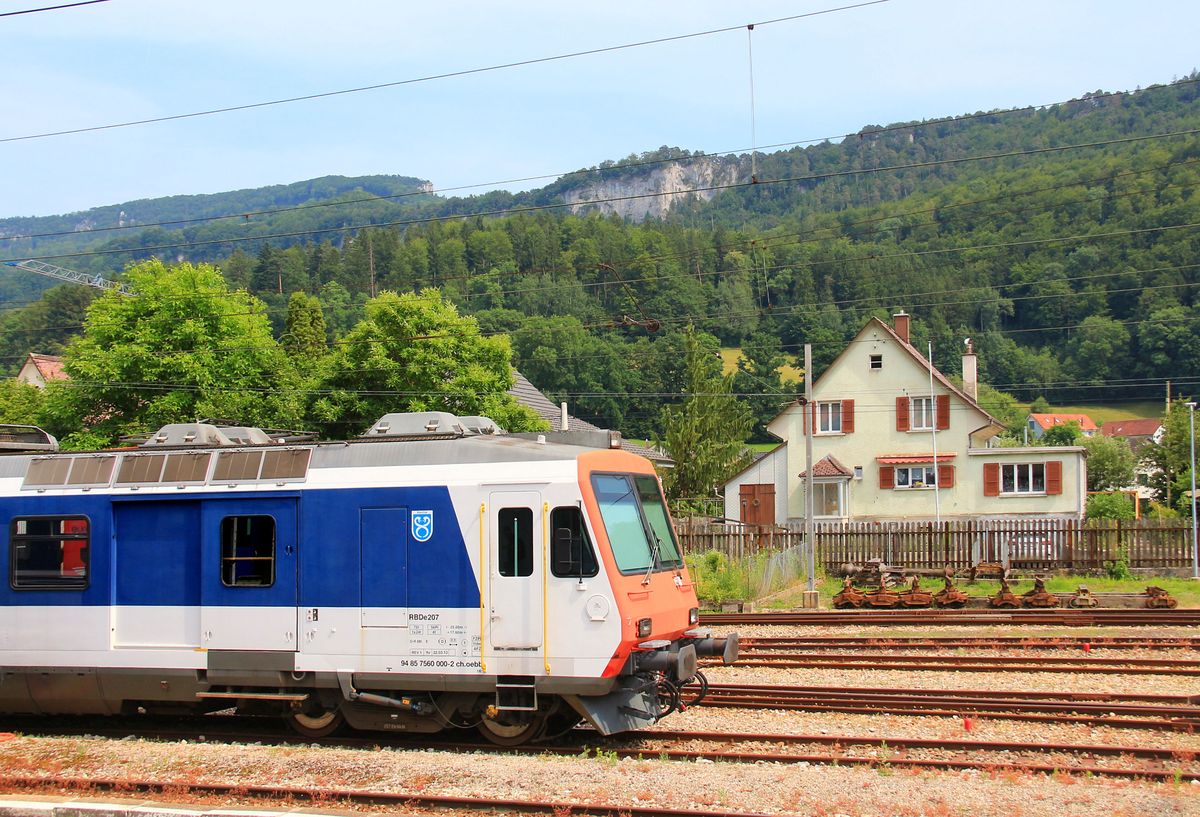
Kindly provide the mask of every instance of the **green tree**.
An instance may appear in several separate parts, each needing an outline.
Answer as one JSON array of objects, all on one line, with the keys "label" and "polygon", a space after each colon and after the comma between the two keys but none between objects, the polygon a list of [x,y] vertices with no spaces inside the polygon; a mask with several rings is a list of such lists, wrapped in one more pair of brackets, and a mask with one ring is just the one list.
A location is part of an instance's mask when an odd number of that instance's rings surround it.
[{"label": "green tree", "polygon": [[305,361],[309,366],[326,353],[327,329],[320,300],[303,292],[297,291],[292,294],[288,304],[285,335],[283,341],[286,350],[294,359]]},{"label": "green tree", "polygon": [[27,425],[36,425],[39,421],[39,415],[44,394],[40,389],[12,378],[0,380],[0,423]]},{"label": "green tree", "polygon": [[668,496],[674,500],[716,497],[725,480],[747,464],[752,456],[744,446],[753,424],[753,413],[732,395],[732,377],[723,375],[719,347],[715,338],[698,333],[690,326],[685,333],[684,381],[681,385],[687,396],[680,405],[663,408],[661,422],[664,433],[661,442],[675,462],[675,466],[664,472],[663,479]]},{"label": "green tree", "polygon": [[[1190,478],[1185,482],[1184,477],[1189,474],[1191,458],[1191,420],[1185,400],[1176,400],[1171,403],[1164,419],[1164,432],[1160,443],[1147,445],[1143,449],[1143,461],[1151,466],[1150,487],[1154,490],[1157,500],[1168,508],[1183,509],[1178,500],[1184,498],[1183,490],[1190,490]],[[1185,503],[1190,516],[1190,498]],[[1198,435],[1198,450],[1200,450],[1200,432]]]},{"label": "green tree", "polygon": [[1079,423],[1074,420],[1060,425],[1054,425],[1043,433],[1039,441],[1042,445],[1051,446],[1075,446],[1080,445],[1083,438]]},{"label": "green tree", "polygon": [[61,436],[86,429],[99,439],[113,440],[120,434],[153,430],[164,424],[217,416],[250,425],[294,427],[300,417],[296,377],[290,362],[272,336],[263,303],[243,292],[230,292],[220,272],[213,266],[185,264],[172,266],[155,259],[128,269],[124,281],[137,297],[107,293],[89,307],[83,333],[65,351],[65,367],[71,382],[56,381],[47,386],[43,415],[51,432]]},{"label": "green tree", "polygon": [[1108,317],[1093,315],[1084,319],[1078,330],[1071,335],[1066,352],[1068,366],[1072,368],[1081,385],[1103,386],[1108,380],[1124,378],[1129,370],[1130,354],[1130,334],[1124,325]]},{"label": "green tree", "polygon": [[1122,493],[1103,493],[1089,496],[1086,505],[1086,519],[1107,519],[1130,520],[1134,519],[1136,513],[1133,499],[1129,495]]},{"label": "green tree", "polygon": [[766,333],[756,333],[749,338],[742,347],[742,355],[738,360],[732,388],[751,409],[754,415],[753,440],[762,441],[773,439],[765,429],[766,424],[776,416],[787,401],[787,391],[780,374],[780,369],[788,362],[777,337]]},{"label": "green tree", "polygon": [[1112,491],[1132,485],[1135,480],[1136,459],[1127,441],[1123,438],[1110,437],[1098,434],[1084,439],[1082,443],[1087,451],[1087,486],[1089,491]]},{"label": "green tree", "polygon": [[513,385],[510,342],[506,336],[483,337],[474,319],[463,316],[433,288],[416,293],[385,292],[366,303],[366,317],[355,326],[324,361],[320,377],[321,393],[310,405],[310,418],[322,425],[327,436],[346,437],[360,434],[377,418],[391,412],[439,410],[465,416],[488,416],[508,431],[529,431],[547,428],[532,410],[518,404],[506,391]]}]

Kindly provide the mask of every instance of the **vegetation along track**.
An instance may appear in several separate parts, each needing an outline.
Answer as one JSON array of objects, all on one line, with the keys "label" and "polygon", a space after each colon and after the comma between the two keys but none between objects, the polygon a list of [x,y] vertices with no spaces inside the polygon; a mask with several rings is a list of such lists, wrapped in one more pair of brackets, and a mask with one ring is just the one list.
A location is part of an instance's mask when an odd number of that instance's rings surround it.
[{"label": "vegetation along track", "polygon": [[939,690],[797,686],[710,684],[703,705],[707,707],[729,707],[880,714],[903,714],[956,717],[967,713],[1005,719],[1189,732],[1200,730],[1200,696],[1003,691],[991,690]]},{"label": "vegetation along track", "polygon": [[936,610],[814,610],[760,613],[710,613],[701,616],[700,624],[712,626],[803,625],[815,626],[897,624],[931,626],[1007,625],[1098,626],[1200,626],[1200,609],[1151,610],[1147,609],[1097,609],[1082,610]]}]

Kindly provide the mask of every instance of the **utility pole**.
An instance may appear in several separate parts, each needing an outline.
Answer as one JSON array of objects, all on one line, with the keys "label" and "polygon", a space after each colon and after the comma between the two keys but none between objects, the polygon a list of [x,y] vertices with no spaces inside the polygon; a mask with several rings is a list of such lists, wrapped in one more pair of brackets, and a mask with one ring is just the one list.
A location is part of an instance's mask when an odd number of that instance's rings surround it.
[{"label": "utility pole", "polygon": [[806,414],[803,426],[805,430],[806,469],[805,486],[805,519],[808,549],[807,580],[807,590],[803,595],[803,605],[806,609],[819,607],[819,596],[815,582],[816,559],[815,555],[816,543],[814,526],[815,508],[814,485],[814,467],[813,438],[817,416],[812,391],[812,344],[804,344],[804,376],[805,396],[803,408]]},{"label": "utility pole", "polygon": [[1193,579],[1200,579],[1200,549],[1198,549],[1197,524],[1196,467],[1197,462],[1196,455],[1195,409],[1198,403],[1194,400],[1185,403],[1189,410],[1190,447],[1191,497],[1192,556],[1193,566]]},{"label": "utility pole", "polygon": [[937,429],[938,421],[937,400],[933,388],[934,384],[932,354],[932,344],[930,340],[928,347],[929,380],[930,390],[930,401],[933,417],[931,432],[932,444],[934,480],[935,518],[936,523],[940,528],[940,480],[938,470],[937,443]]}]

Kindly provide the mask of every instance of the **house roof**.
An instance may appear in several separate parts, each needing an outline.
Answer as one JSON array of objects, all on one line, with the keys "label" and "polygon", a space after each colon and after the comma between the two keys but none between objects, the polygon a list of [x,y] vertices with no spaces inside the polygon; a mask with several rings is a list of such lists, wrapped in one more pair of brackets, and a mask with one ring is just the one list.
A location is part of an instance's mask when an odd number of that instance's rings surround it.
[{"label": "house roof", "polygon": [[[518,371],[514,370],[514,385],[508,390],[508,394],[515,398],[517,402],[533,410],[540,418],[549,422],[554,430],[560,430],[561,414],[561,408],[552,402],[523,375]],[[598,427],[584,420],[568,415],[568,431],[591,431],[600,430]]]},{"label": "house roof", "polygon": [[32,363],[42,377],[46,381],[70,379],[68,375],[63,368],[63,357],[38,354],[30,352],[26,363]]},{"label": "house roof", "polygon": [[[816,463],[813,469],[813,473],[814,477],[849,477],[853,475],[849,469],[834,457],[831,455],[827,455]],[[804,471],[799,474],[800,477],[807,477],[807,471]]]},{"label": "house roof", "polygon": [[1162,420],[1155,418],[1137,418],[1104,422],[1101,428],[1101,432],[1104,436],[1137,437],[1151,437],[1162,427]]},{"label": "house roof", "polygon": [[[886,322],[873,316],[856,335],[856,339],[873,326],[883,331],[915,360],[920,367],[932,372],[933,377],[944,387],[986,418],[987,424],[996,427],[997,433],[1005,427],[1004,423],[987,412],[978,402],[956,386],[924,357],[912,344],[905,340]],[[814,390],[821,381],[853,347],[853,340],[838,355],[834,360],[814,382]],[[786,406],[776,417],[780,416],[800,402],[794,401]]]},{"label": "house roof", "polygon": [[[520,372],[514,369],[514,384],[507,392],[519,403],[531,409],[541,418],[549,423],[554,430],[560,430],[561,416],[561,407],[553,403]],[[672,459],[659,450],[621,439],[621,449],[639,455],[658,463],[673,463]],[[568,431],[603,431],[599,427],[568,414]]]},{"label": "house roof", "polygon": [[1047,430],[1053,426],[1062,425],[1072,422],[1078,423],[1081,431],[1095,431],[1099,429],[1089,416],[1084,414],[1050,413],[1032,413],[1029,415],[1042,429]]}]

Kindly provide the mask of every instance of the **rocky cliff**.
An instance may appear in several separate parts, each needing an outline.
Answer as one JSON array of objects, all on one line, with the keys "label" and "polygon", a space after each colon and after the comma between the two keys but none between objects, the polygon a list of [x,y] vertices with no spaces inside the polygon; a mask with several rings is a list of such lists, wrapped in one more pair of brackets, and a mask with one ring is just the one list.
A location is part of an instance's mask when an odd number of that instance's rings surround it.
[{"label": "rocky cliff", "polygon": [[653,165],[645,168],[625,169],[610,175],[603,171],[598,175],[583,181],[562,193],[565,201],[572,205],[573,213],[592,212],[614,214],[632,221],[641,221],[649,217],[660,218],[666,215],[675,204],[686,199],[711,201],[725,185],[749,181],[748,172],[742,170],[739,159],[701,156],[682,161]]}]

